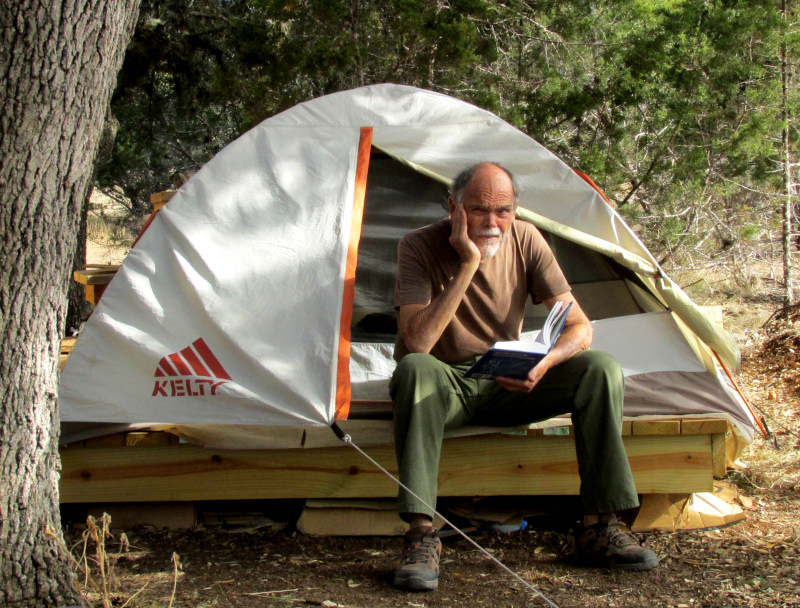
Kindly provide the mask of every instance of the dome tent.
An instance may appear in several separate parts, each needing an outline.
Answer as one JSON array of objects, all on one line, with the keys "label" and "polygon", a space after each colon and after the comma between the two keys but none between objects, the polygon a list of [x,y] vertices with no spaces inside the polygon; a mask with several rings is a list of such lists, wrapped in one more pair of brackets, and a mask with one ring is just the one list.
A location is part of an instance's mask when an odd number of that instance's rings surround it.
[{"label": "dome tent", "polygon": [[[199,425],[322,426],[347,417],[352,404],[387,402],[394,328],[391,296],[397,240],[408,230],[441,219],[446,185],[462,168],[484,160],[498,162],[514,173],[520,185],[519,217],[535,224],[547,237],[582,307],[595,323],[595,347],[616,355],[626,372],[625,416],[726,416],[744,441],[751,440],[755,421],[720,365],[738,366],[738,351],[731,337],[709,320],[661,270],[652,255],[596,189],[544,147],[489,112],[448,96],[386,83],[333,94],[298,105],[261,123],[225,148],[183,186],[133,248],[86,325],[62,373],[59,395],[63,423],[173,424],[179,429]],[[533,329],[544,315],[534,307],[525,322]]]}]

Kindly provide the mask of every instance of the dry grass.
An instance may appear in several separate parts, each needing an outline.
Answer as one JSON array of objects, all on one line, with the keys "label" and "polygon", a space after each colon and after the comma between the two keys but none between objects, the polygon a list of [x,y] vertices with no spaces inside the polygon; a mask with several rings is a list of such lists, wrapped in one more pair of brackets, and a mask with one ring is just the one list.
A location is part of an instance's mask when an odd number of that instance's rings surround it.
[{"label": "dry grass", "polygon": [[[126,593],[122,591],[123,586],[130,589],[130,577],[125,577],[125,586],[115,572],[117,563],[134,556],[127,535],[123,532],[118,532],[116,536],[112,533],[110,516],[105,512],[99,519],[89,516],[78,541],[69,549],[62,543],[62,549],[69,560],[74,566],[77,591],[88,606],[107,608],[134,608],[142,604],[137,603],[137,598],[147,590],[152,581],[146,581],[134,591]],[[178,554],[173,552],[172,557],[173,570],[172,575],[172,588],[168,603],[151,605],[172,608],[176,595],[178,581],[181,567]],[[111,544],[117,544],[117,551],[109,550]]]}]

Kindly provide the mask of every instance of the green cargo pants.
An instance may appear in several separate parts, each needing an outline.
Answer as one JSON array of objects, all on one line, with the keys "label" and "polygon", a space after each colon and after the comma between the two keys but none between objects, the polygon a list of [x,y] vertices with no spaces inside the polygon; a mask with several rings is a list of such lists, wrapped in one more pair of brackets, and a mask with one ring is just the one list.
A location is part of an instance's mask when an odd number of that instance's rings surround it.
[{"label": "green cargo pants", "polygon": [[[471,363],[447,364],[428,354],[409,354],[399,362],[392,378],[390,390],[394,406],[395,445],[401,481],[429,505],[435,506],[442,440],[445,430],[468,424],[502,427],[521,425],[544,420],[566,413],[571,413],[581,482],[580,493],[585,514],[617,512],[638,506],[638,498],[621,436],[624,379],[621,368],[614,358],[604,352],[588,350],[578,354],[548,371],[531,393],[508,392],[494,381],[463,378]],[[398,510],[404,520],[409,521],[412,514],[434,515],[430,508],[401,488],[398,501]]]}]

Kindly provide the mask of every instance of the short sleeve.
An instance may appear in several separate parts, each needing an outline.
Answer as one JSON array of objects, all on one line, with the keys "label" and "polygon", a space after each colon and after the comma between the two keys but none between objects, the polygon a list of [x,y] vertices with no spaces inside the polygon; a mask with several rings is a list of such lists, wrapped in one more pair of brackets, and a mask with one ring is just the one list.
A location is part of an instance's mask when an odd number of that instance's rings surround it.
[{"label": "short sleeve", "polygon": [[430,269],[424,261],[424,257],[419,250],[419,243],[415,243],[407,235],[398,242],[398,267],[395,285],[395,307],[413,304],[428,305],[432,299],[432,283]]},{"label": "short sleeve", "polygon": [[526,270],[528,289],[535,304],[571,291],[570,287],[552,251],[544,238],[533,225],[528,225],[523,242],[523,250],[526,263]]}]

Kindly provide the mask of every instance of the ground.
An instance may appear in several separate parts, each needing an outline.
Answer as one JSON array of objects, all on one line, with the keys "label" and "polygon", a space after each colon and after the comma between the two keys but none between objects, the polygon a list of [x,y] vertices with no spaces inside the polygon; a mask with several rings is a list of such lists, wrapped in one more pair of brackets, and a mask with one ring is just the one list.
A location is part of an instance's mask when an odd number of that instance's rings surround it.
[{"label": "ground", "polygon": [[[572,542],[565,526],[536,524],[522,532],[481,534],[474,539],[547,598],[539,598],[461,538],[446,538],[439,590],[431,593],[406,593],[393,589],[390,578],[401,550],[396,538],[311,537],[295,532],[292,527],[237,533],[210,527],[188,531],[144,530],[113,531],[106,544],[113,571],[106,575],[111,605],[138,607],[294,607],[317,606],[357,608],[488,606],[630,607],[647,606],[683,608],[800,606],[800,439],[797,422],[800,415],[800,340],[795,332],[773,327],[738,336],[748,346],[740,378],[753,404],[761,410],[775,436],[772,441],[758,437],[742,456],[744,468],[729,475],[742,493],[747,516],[744,521],[724,529],[655,534],[642,538],[662,559],[659,568],[647,573],[624,573],[575,567],[567,558]],[[80,528],[69,532],[69,538],[80,554]],[[101,606],[100,593],[88,593],[95,606]],[[94,565],[92,579],[103,580]]]}]

